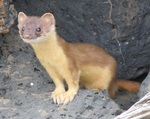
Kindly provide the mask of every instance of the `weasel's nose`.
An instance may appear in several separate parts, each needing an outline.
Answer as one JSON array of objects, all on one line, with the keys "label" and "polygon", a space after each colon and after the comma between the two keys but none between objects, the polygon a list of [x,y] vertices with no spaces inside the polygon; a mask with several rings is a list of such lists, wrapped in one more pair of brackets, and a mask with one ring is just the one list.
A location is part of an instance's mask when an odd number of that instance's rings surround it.
[{"label": "weasel's nose", "polygon": [[32,37],[32,35],[28,34],[24,34],[23,37],[25,39],[31,39]]}]

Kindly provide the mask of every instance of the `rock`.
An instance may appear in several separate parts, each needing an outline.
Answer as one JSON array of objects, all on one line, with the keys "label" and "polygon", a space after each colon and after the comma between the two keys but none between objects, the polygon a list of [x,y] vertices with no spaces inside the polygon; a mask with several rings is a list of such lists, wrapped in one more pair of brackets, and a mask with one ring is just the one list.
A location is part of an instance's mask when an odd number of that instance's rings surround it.
[{"label": "rock", "polygon": [[3,3],[3,0],[0,0],[0,5],[4,4]]},{"label": "rock", "polygon": [[98,1],[83,0],[73,1],[52,0],[48,1],[46,0],[38,1],[34,0],[30,1],[30,0],[20,1],[14,2],[15,7],[18,11],[22,11],[29,15],[37,15],[41,16],[44,12],[52,12],[56,18],[57,28],[58,31],[61,36],[68,41],[73,42],[87,42],[95,44],[102,47],[112,54],[116,58],[118,65],[118,78],[122,78],[127,79],[135,78],[148,71],[148,67],[150,63],[149,57],[150,51],[150,23],[149,25],[150,17],[150,11],[149,7],[150,5],[150,1],[145,0],[139,1],[141,0],[123,1],[116,0]]},{"label": "rock", "polygon": [[[115,117],[117,113],[121,111],[117,104],[115,103],[106,96],[108,92],[104,91],[102,92],[86,90],[80,90],[78,94],[75,98],[73,102],[68,104],[67,106],[59,106],[53,103],[50,97],[50,93],[44,93],[40,94],[30,93],[25,90],[14,90],[16,91],[11,91],[4,97],[10,100],[8,104],[6,104],[0,103],[0,108],[1,112],[0,117],[0,119],[2,115],[6,117],[4,118],[9,118],[11,117],[19,119],[29,118],[36,119],[84,119],[88,119],[99,118],[104,119],[109,118],[111,119]],[[6,102],[6,99],[0,99],[0,102]],[[12,96],[8,96],[8,95],[8,94]]]},{"label": "rock", "polygon": [[[23,118],[41,119],[45,119],[49,118],[51,119],[58,118],[56,119],[67,118],[82,118],[82,119],[86,118],[99,117],[104,118],[104,119],[108,117],[112,118],[115,117],[118,112],[121,112],[117,104],[116,104],[106,96],[107,94],[106,92],[102,92],[83,90],[79,91],[79,93],[75,98],[73,102],[68,104],[67,106],[58,106],[52,102],[51,98],[50,97],[50,92],[38,94],[34,93],[31,93],[26,90],[22,89],[20,89],[16,90],[8,91],[4,99],[2,97],[0,100],[1,113],[0,116],[2,118],[1,116],[5,116],[7,118],[12,117],[20,119]],[[10,103],[6,104],[1,103],[7,101],[5,100],[10,100]]]},{"label": "rock", "polygon": [[11,4],[12,0],[0,0],[0,33],[8,33],[9,32],[9,28],[13,25],[15,20],[17,16],[17,12],[14,7],[15,6]]},{"label": "rock", "polygon": [[130,108],[126,111],[124,112],[120,115],[113,119],[133,119],[131,118],[140,119],[149,119],[150,117],[150,105],[149,107],[150,101],[150,92],[148,93],[141,99],[137,102]]},{"label": "rock", "polygon": [[0,97],[3,97],[6,93],[6,89],[0,89]]},{"label": "rock", "polygon": [[139,91],[138,96],[140,99],[146,95],[146,94],[150,92],[150,72],[149,72],[147,77],[146,77],[142,83]]}]

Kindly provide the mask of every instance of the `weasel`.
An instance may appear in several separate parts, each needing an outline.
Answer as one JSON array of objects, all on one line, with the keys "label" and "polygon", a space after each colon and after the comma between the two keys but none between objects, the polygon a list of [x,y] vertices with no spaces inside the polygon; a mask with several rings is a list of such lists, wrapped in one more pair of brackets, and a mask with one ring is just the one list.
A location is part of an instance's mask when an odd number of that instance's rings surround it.
[{"label": "weasel", "polygon": [[[52,13],[45,13],[42,17],[34,16],[27,16],[25,13],[21,12],[18,15],[18,23],[19,33],[24,42],[31,44],[34,50],[37,57],[52,79],[56,87],[51,96],[54,102],[58,104],[66,104],[72,101],[79,90],[79,86],[83,88],[99,90],[107,89],[109,94],[111,98],[115,98],[115,94],[118,89],[124,89],[133,92],[138,92],[140,85],[140,83],[131,81],[121,80],[116,80],[116,69],[117,65],[115,59],[103,49],[95,45],[86,43],[70,43],[66,41],[61,37],[57,34],[55,24],[55,19]],[[68,84],[68,89],[66,92],[64,85],[64,81]]]}]

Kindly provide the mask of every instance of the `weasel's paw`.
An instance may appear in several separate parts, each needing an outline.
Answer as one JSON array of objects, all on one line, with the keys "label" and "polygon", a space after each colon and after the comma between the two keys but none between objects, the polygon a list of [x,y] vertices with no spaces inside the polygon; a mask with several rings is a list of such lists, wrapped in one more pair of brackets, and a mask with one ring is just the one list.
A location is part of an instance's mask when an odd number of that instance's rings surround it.
[{"label": "weasel's paw", "polygon": [[64,100],[63,95],[65,92],[65,90],[60,90],[54,89],[56,90],[52,92],[51,98],[53,99],[54,103],[59,104],[63,103]]},{"label": "weasel's paw", "polygon": [[72,101],[77,93],[76,91],[68,91],[64,93],[63,98],[64,98],[62,103],[65,105],[68,103]]}]

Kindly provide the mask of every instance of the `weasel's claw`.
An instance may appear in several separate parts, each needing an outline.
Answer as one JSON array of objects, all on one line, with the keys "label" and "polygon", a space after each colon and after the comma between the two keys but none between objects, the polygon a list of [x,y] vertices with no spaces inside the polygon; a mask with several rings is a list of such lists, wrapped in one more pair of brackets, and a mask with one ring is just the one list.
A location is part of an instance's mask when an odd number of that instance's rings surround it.
[{"label": "weasel's claw", "polygon": [[64,91],[62,92],[61,90],[61,92],[57,90],[54,91],[54,93],[53,91],[51,96],[55,104],[61,104],[65,105],[72,101],[74,98],[77,92],[75,91],[68,91],[64,93]]},{"label": "weasel's claw", "polygon": [[72,101],[74,98],[76,94],[76,92],[68,91],[66,93],[65,92],[63,96],[64,98],[63,104],[65,105]]},{"label": "weasel's claw", "polygon": [[63,103],[64,97],[63,99],[63,95],[65,91],[61,91],[55,90],[54,92],[53,90],[51,97],[53,100],[55,104],[59,104]]}]

